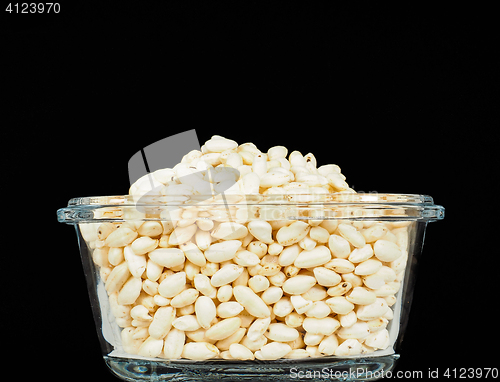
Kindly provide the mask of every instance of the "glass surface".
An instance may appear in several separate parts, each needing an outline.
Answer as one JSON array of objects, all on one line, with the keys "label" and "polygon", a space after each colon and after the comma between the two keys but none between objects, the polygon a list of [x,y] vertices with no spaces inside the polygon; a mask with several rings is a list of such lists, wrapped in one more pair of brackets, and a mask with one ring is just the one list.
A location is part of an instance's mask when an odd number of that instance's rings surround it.
[{"label": "glass surface", "polygon": [[[323,194],[319,195],[228,195],[224,198],[195,200],[181,195],[167,200],[162,197],[141,198],[140,204],[130,196],[114,196],[71,199],[67,207],[58,211],[58,220],[75,226],[91,304],[105,362],[116,375],[125,380],[236,380],[296,380],[302,378],[317,380],[376,380],[391,372],[399,356],[399,351],[408,321],[419,258],[422,250],[427,222],[444,218],[444,207],[434,205],[430,196],[387,194]],[[109,294],[110,274],[121,265],[129,273],[133,268],[128,259],[118,253],[139,238],[148,237],[157,243],[156,248],[180,248],[167,240],[182,241],[182,228],[197,225],[195,231],[211,232],[213,244],[226,241],[236,234],[234,228],[260,220],[272,224],[272,241],[278,242],[277,231],[297,221],[307,223],[307,230],[318,227],[328,231],[328,241],[316,238],[312,244],[309,232],[306,239],[282,247],[298,244],[306,255],[319,246],[328,247],[333,260],[338,253],[331,249],[329,239],[333,235],[349,240],[349,255],[366,245],[373,250],[378,240],[396,243],[402,255],[395,260],[380,260],[381,252],[370,255],[368,260],[380,261],[384,271],[363,275],[361,268],[351,271],[339,269],[331,262],[300,269],[302,275],[313,275],[316,268],[336,270],[343,280],[333,286],[320,285],[319,300],[308,292],[300,295],[311,301],[326,301],[334,297],[352,297],[351,292],[357,287],[376,294],[377,301],[383,299],[388,306],[382,315],[372,319],[362,313],[365,303],[354,303],[355,320],[363,327],[368,322],[370,333],[361,335],[344,330],[343,338],[338,335],[343,325],[333,331],[340,346],[351,338],[362,345],[353,355],[331,355],[319,352],[317,346],[304,344],[305,329],[300,324],[295,327],[302,342],[292,341],[297,348],[307,350],[293,353],[299,358],[281,358],[273,360],[234,360],[228,351],[222,344],[217,357],[201,361],[186,359],[166,359],[163,350],[155,357],[144,356],[147,322],[130,317],[131,308],[141,305],[147,307],[149,316],[153,317],[160,306],[169,306],[160,298],[154,301],[155,289],[169,275],[183,271],[188,274],[185,288],[195,288],[192,276],[206,272],[202,267],[186,267],[187,260],[180,266],[163,267],[159,279],[149,275],[147,269],[136,278],[142,282],[141,294],[131,302],[117,306],[117,297],[123,289],[123,283]],[[136,233],[131,241],[117,246],[106,238],[120,227],[126,227]],[[335,306],[327,305],[333,310],[327,315],[351,328],[344,313],[338,313]],[[365,237],[365,245],[354,246],[346,226]],[[243,245],[237,250],[248,249],[250,243],[258,240],[249,232],[239,239]],[[122,331],[126,329],[135,333],[137,343],[125,345]],[[230,228],[225,237],[218,236],[214,231],[224,223]],[[346,282],[351,283],[351,289],[344,293],[333,290]],[[183,307],[176,310],[176,316],[196,314]],[[272,276],[266,276],[271,281],[270,286],[282,286],[283,282]],[[149,231],[146,222],[154,222],[162,231]],[[387,333],[388,341],[376,340],[375,333]],[[274,315],[273,322],[286,323],[287,317]],[[194,231],[186,241],[198,245]],[[240,321],[246,335],[251,322]],[[376,273],[384,279],[382,287],[376,277],[368,278]],[[250,278],[255,270],[245,265]],[[292,272],[283,265],[278,272]],[[149,261],[150,251],[140,255]],[[240,285],[236,279],[224,285]],[[359,261],[352,259],[356,267],[365,260]],[[127,273],[125,282],[135,277]],[[292,294],[284,292],[284,298],[291,298]],[[301,319],[310,317],[306,311]],[[213,300],[219,305],[218,297],[214,296]],[[377,326],[377,319],[384,321]]]},{"label": "glass surface", "polygon": [[345,359],[338,357],[327,357],[290,360],[260,361],[244,361],[222,360],[199,361],[195,363],[183,360],[169,361],[135,360],[104,356],[105,362],[113,373],[122,379],[130,381],[152,381],[156,380],[175,381],[235,381],[239,380],[248,381],[289,381],[300,380],[323,381],[375,381],[385,376],[389,378],[399,357],[398,353],[384,356]]},{"label": "glass surface", "polygon": [[[430,196],[414,194],[343,193],[332,194],[270,194],[266,195],[256,194],[229,194],[214,196],[208,195],[143,196],[139,198],[131,195],[113,196],[84,197],[71,199],[66,208],[58,209],[58,221],[70,224],[99,221],[121,221],[137,217],[148,220],[170,220],[168,213],[173,210],[195,207],[220,213],[222,219],[230,208],[247,209],[246,219],[259,219],[263,211],[265,220],[279,220],[284,219],[301,220],[313,218],[326,219],[372,219],[385,220],[398,219],[431,221],[444,219],[444,207],[433,204],[433,200]],[[235,213],[233,218],[239,218]]]}]

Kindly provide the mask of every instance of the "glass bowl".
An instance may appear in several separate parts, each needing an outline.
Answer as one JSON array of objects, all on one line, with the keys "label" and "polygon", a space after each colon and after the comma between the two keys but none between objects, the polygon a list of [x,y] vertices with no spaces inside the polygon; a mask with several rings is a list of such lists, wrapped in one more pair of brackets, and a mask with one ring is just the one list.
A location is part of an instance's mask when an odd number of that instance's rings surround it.
[{"label": "glass bowl", "polygon": [[[395,366],[408,319],[415,282],[415,274],[422,249],[427,222],[444,219],[444,208],[434,204],[430,196],[410,194],[335,193],[317,195],[305,194],[253,195],[223,194],[216,196],[109,196],[75,198],[70,200],[67,207],[57,210],[58,221],[75,226],[92,308],[105,362],[113,373],[125,380],[295,380],[303,378],[318,380],[374,380],[388,375]],[[217,316],[209,324],[209,328],[231,317],[239,317],[237,330],[209,336],[196,319],[206,312],[195,307],[200,296],[208,296],[217,308]],[[272,327],[252,341],[246,336],[257,318],[250,303],[235,292],[244,288],[268,305]],[[156,313],[172,304],[173,315],[168,327],[159,335],[150,327]],[[185,281],[179,292],[192,290],[174,301],[169,292],[177,288],[169,276],[182,274]],[[229,266],[240,271],[238,278],[223,279],[216,282],[212,276],[219,270]],[[255,359],[243,359],[234,343],[244,344]],[[237,243],[233,254],[213,245],[228,242]],[[185,345],[180,345],[167,334],[175,329],[183,336]],[[286,281],[298,276],[315,283],[313,287]],[[261,297],[270,287],[282,297]],[[189,315],[194,326],[174,320]],[[196,345],[185,346],[198,341],[208,345],[201,352]],[[211,280],[213,290],[194,279]],[[190,248],[203,255],[201,260],[188,252]],[[262,348],[274,342],[280,343],[274,347]],[[244,311],[230,311],[239,305]]]}]

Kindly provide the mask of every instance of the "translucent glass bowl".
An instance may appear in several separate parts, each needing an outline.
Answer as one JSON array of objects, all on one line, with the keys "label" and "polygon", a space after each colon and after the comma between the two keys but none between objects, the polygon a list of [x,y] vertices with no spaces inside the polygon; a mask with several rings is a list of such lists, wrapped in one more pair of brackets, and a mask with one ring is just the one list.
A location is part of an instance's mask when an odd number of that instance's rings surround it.
[{"label": "translucent glass bowl", "polygon": [[[104,359],[111,371],[124,380],[170,380],[174,381],[201,380],[296,380],[304,377],[319,380],[374,380],[390,373],[399,357],[399,350],[408,319],[415,282],[415,274],[422,249],[427,222],[444,219],[444,208],[433,204],[432,198],[424,195],[360,193],[337,193],[314,195],[295,194],[283,195],[244,195],[230,194],[213,196],[146,196],[139,199],[129,195],[79,198],[71,199],[67,207],[58,210],[58,220],[75,226],[95,321]],[[356,342],[363,343],[360,351],[352,355],[330,355],[320,354],[316,345],[309,346],[307,351],[295,352],[299,358],[282,358],[274,360],[234,360],[225,350],[216,358],[198,361],[187,359],[166,359],[163,353],[156,357],[146,357],[124,351],[121,332],[124,327],[134,328],[142,325],[129,317],[117,317],[107,292],[106,280],[114,268],[126,261],[118,255],[108,258],[107,233],[101,224],[106,223],[112,229],[124,225],[137,233],[134,237],[141,237],[145,232],[140,226],[147,221],[162,223],[163,231],[151,234],[153,239],[168,246],[168,238],[178,232],[173,228],[195,224],[210,232],[223,222],[246,225],[252,220],[265,220],[273,226],[272,239],[277,240],[276,236],[279,229],[296,221],[303,221],[311,227],[319,226],[328,230],[328,235],[335,235],[349,239],[339,228],[349,225],[365,236],[366,242],[373,248],[377,240],[391,241],[399,246],[402,254],[399,260],[382,262],[384,267],[393,269],[398,278],[388,277],[382,289],[370,289],[365,276],[336,269],[343,281],[376,293],[378,299],[384,299],[389,307],[382,317],[389,339],[382,345],[371,337],[356,338]],[[141,290],[141,295],[152,316],[157,308],[151,296]],[[329,242],[315,243],[305,240],[298,244],[307,249],[312,245],[323,245],[329,248]],[[323,300],[339,295],[327,286],[321,286],[328,294]],[[241,240],[244,247],[255,238],[249,233]],[[343,324],[343,315],[332,311],[328,317],[333,317]],[[379,331],[372,321],[364,319],[370,326],[370,335]],[[360,317],[360,305],[355,304],[354,312]],[[272,285],[280,286],[279,277],[272,280]],[[297,328],[303,339],[304,329],[300,324]],[[340,346],[348,339],[337,336]],[[311,275],[315,267],[300,272]],[[285,322],[286,317],[274,317],[280,322]],[[356,247],[349,241],[351,254]],[[174,272],[182,271],[182,267],[174,267]],[[382,290],[394,288],[393,294]],[[196,242],[195,235],[188,240]],[[215,242],[225,238],[213,238]],[[148,277],[144,271],[143,281]],[[333,333],[338,334],[342,326]]]}]

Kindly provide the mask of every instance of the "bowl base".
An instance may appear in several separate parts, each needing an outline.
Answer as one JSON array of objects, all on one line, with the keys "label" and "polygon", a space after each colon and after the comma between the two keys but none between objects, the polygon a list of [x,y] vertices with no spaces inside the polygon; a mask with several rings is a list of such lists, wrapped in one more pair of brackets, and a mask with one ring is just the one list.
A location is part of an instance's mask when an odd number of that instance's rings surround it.
[{"label": "bowl base", "polygon": [[294,381],[374,381],[390,374],[399,358],[399,354],[392,354],[383,356],[352,358],[327,357],[292,360],[288,359],[282,359],[274,361],[243,361],[221,360],[198,361],[196,362],[184,360],[164,361],[132,359],[109,356],[104,357],[106,364],[115,375],[126,381],[202,381],[206,382],[215,381]]}]

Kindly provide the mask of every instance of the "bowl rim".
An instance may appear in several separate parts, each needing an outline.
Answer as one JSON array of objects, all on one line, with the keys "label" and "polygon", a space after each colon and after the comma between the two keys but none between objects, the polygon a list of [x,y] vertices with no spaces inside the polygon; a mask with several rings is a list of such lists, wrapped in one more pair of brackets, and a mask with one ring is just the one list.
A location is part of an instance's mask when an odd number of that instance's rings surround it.
[{"label": "bowl rim", "polygon": [[[345,192],[329,193],[291,193],[284,194],[240,194],[196,195],[146,195],[142,196],[124,195],[80,197],[70,199],[66,208],[62,208],[57,211],[58,221],[70,224],[97,221],[125,221],[121,219],[108,216],[104,219],[95,217],[93,212],[113,209],[122,210],[164,209],[169,210],[181,208],[198,207],[205,209],[221,209],[222,206],[228,210],[232,206],[260,206],[260,208],[269,208],[284,209],[294,207],[303,211],[308,210],[336,210],[349,211],[353,209],[371,209],[370,216],[354,216],[350,214],[339,216],[316,216],[316,219],[385,220],[416,220],[435,221],[444,219],[444,207],[434,204],[433,198],[429,195],[415,194],[378,193],[374,192],[364,193],[349,193]],[[410,214],[398,214],[394,212],[402,209]],[[156,218],[147,218],[141,220],[165,220]],[[385,213],[377,215],[376,210],[381,210]],[[393,211],[392,216],[388,215],[387,210]],[[290,215],[288,219],[301,217]]]}]

